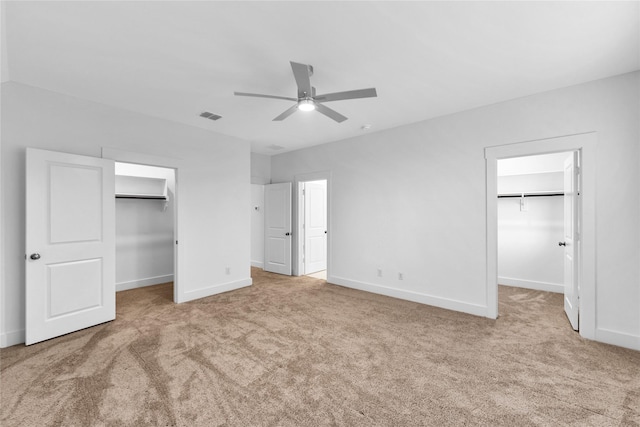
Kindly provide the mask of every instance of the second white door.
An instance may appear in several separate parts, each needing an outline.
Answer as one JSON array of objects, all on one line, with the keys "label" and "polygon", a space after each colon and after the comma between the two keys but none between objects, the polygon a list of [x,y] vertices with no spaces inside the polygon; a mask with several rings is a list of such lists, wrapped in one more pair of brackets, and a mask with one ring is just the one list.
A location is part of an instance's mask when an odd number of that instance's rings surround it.
[{"label": "second white door", "polygon": [[304,261],[304,274],[310,274],[327,269],[327,198],[326,191],[327,183],[324,179],[320,181],[315,181],[305,182],[303,191],[304,203],[304,247],[303,251]]}]

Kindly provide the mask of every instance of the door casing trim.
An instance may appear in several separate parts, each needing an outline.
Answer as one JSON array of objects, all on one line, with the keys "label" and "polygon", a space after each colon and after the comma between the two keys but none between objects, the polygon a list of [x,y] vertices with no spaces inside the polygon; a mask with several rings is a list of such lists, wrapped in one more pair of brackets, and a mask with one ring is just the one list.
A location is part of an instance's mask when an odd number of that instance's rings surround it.
[{"label": "door casing trim", "polygon": [[[175,190],[173,203],[174,215],[174,238],[175,242],[179,242],[179,205],[180,201],[179,194],[179,170],[182,162],[178,159],[162,157],[150,154],[133,152],[106,147],[102,147],[101,154],[102,158],[112,159],[117,162],[133,163],[137,164],[174,169]],[[185,295],[183,288],[180,286],[179,273],[181,270],[182,258],[179,244],[174,244],[173,297],[174,303],[180,303],[190,300]]]},{"label": "door casing trim", "polygon": [[498,317],[497,262],[497,160],[516,157],[574,151],[579,151],[580,169],[579,182],[580,194],[578,202],[578,228],[580,235],[578,255],[579,311],[579,331],[582,336],[589,339],[595,339],[597,322],[596,301],[596,163],[597,132],[590,132],[488,147],[485,148],[486,192],[486,278],[487,312],[486,317],[494,319]]}]

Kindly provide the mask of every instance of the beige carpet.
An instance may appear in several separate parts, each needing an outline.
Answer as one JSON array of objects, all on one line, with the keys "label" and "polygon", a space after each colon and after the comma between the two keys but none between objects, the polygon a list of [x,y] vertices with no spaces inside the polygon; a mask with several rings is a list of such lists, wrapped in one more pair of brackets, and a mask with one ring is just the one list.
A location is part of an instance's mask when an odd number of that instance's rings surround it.
[{"label": "beige carpet", "polygon": [[500,320],[494,321],[335,286],[311,277],[289,278],[254,270],[255,286],[185,304],[172,304],[170,284],[118,293],[117,320],[29,347],[17,346],[1,350],[1,426],[321,426],[460,426],[464,425],[511,426],[636,426],[640,424],[640,353],[584,340],[570,329],[563,314],[561,295],[514,288],[500,288]]}]

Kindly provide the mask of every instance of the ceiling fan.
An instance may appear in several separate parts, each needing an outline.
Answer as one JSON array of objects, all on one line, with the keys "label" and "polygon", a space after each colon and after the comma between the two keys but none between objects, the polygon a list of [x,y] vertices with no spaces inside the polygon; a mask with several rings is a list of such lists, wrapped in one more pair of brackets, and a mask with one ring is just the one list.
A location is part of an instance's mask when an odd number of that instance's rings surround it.
[{"label": "ceiling fan", "polygon": [[289,100],[297,103],[272,120],[274,121],[281,121],[293,114],[296,110],[307,111],[315,110],[339,123],[347,120],[347,117],[324,105],[322,103],[334,101],[352,99],[373,97],[377,97],[376,88],[371,88],[316,95],[316,91],[315,87],[311,86],[310,77],[313,73],[313,66],[290,61],[291,65],[298,89],[297,98],[280,96],[238,92],[234,92],[234,95],[240,96],[256,97]]}]

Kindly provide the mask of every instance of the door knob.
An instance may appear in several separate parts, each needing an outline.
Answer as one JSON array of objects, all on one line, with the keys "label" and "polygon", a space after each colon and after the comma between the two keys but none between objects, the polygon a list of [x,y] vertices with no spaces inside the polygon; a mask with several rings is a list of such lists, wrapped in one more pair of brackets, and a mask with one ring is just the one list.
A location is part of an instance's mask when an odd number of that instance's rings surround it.
[{"label": "door knob", "polygon": [[34,253],[30,255],[30,259],[33,260],[37,260],[41,258],[40,254],[36,253]]},{"label": "door knob", "polygon": [[561,246],[565,246],[567,245],[566,242],[558,242],[558,245]]},{"label": "door knob", "polygon": [[286,232],[285,235],[288,236],[292,233],[289,232]]}]

